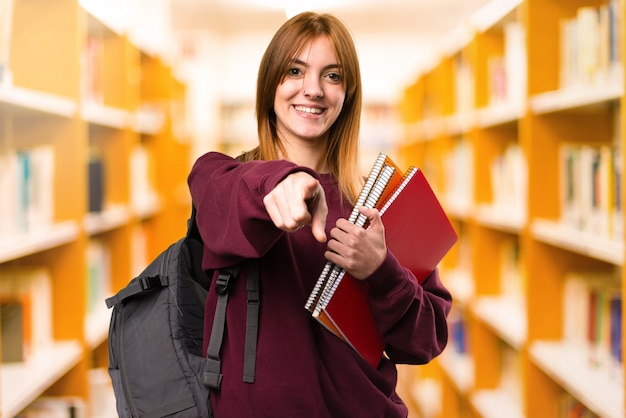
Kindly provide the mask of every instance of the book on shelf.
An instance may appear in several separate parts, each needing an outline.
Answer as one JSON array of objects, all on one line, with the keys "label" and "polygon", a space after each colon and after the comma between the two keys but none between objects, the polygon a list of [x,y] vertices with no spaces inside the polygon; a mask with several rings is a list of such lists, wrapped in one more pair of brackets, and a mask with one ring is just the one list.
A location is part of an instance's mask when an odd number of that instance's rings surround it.
[{"label": "book on shelf", "polygon": [[504,58],[501,56],[491,56],[487,62],[489,86],[489,106],[495,106],[507,103],[507,89],[506,70]]},{"label": "book on shelf", "polygon": [[95,213],[103,211],[105,203],[105,166],[103,158],[99,156],[90,156],[88,163],[88,211]]},{"label": "book on shelf", "polygon": [[[11,268],[7,267],[2,269],[0,277],[0,302],[3,307],[3,313],[11,313],[12,317],[2,318],[2,362],[26,361],[37,351],[43,349],[53,341],[51,313],[52,309],[52,286],[49,272],[44,268]],[[5,356],[10,350],[14,354],[10,356]]]},{"label": "book on shelf", "polygon": [[112,294],[111,276],[110,269],[111,262],[109,250],[103,241],[92,237],[87,244],[87,252],[86,256],[87,262],[86,287],[86,308],[87,313],[86,320],[100,312],[104,306],[103,301]]},{"label": "book on shelf", "polygon": [[493,55],[487,61],[489,88],[489,106],[510,105],[519,107],[523,105],[523,101],[525,97],[527,76],[526,72],[527,66],[526,53],[525,30],[522,24],[518,22],[510,22],[505,24],[503,29],[504,35],[504,52],[503,56]]},{"label": "book on shelf", "polygon": [[93,35],[88,37],[81,57],[83,62],[84,72],[82,79],[82,94],[86,103],[95,104],[103,104],[103,85],[104,51],[104,41],[101,36]]},{"label": "book on shelf", "polygon": [[[359,207],[363,206],[378,209],[383,221],[388,249],[404,267],[411,270],[420,284],[429,276],[457,240],[458,236],[421,170],[412,166],[403,173],[389,157],[382,153],[377,157],[348,220],[358,226],[368,228],[366,217],[359,212]],[[368,299],[368,283],[351,277],[344,269],[328,261],[310,294],[305,306],[320,323],[355,349],[372,367],[377,367],[384,350],[384,343],[378,333]]]},{"label": "book on shelf", "polygon": [[561,177],[560,182],[561,222],[570,228],[599,237],[620,242],[623,238],[623,231],[621,193],[621,161],[620,148],[609,145],[593,145],[566,143],[561,145],[560,152]]},{"label": "book on shelf", "polygon": [[26,317],[30,309],[27,298],[19,297],[9,298],[5,297],[0,298],[0,357],[3,363],[23,362],[26,358],[25,350],[26,342],[26,337],[29,333],[28,330],[30,318]]},{"label": "book on shelf", "polygon": [[526,276],[524,266],[521,260],[521,247],[518,238],[510,238],[502,243],[500,254],[500,279],[501,295],[511,301],[519,302],[522,307],[525,303],[526,287]]},{"label": "book on shelf", "polygon": [[580,85],[588,85],[616,81],[621,79],[621,45],[622,39],[620,14],[622,10],[618,0],[610,0],[604,4],[597,6],[590,6],[580,7],[572,18],[562,19],[560,23],[561,62],[560,87],[565,88]]},{"label": "book on shelf", "polygon": [[521,403],[523,398],[523,388],[522,390],[523,375],[522,356],[520,352],[507,344],[501,341],[500,350],[500,361],[501,365],[500,376],[500,388],[513,399],[519,403]]},{"label": "book on shelf", "polygon": [[573,346],[585,348],[588,352],[589,365],[595,368],[607,370],[610,375],[617,371],[621,370],[622,358],[622,298],[620,281],[616,273],[584,272],[569,272],[565,278],[563,296],[563,338],[566,343]]},{"label": "book on shelf", "polygon": [[454,143],[451,149],[444,157],[444,176],[446,187],[446,191],[445,200],[450,208],[454,207],[459,211],[467,210],[472,205],[473,199],[474,182],[473,178],[474,168],[474,159],[473,150],[469,140],[464,135],[454,139]]},{"label": "book on shelf", "polygon": [[509,22],[504,25],[504,37],[505,51],[504,58],[506,73],[506,102],[518,106],[523,106],[526,95],[527,87],[527,73],[526,38],[526,32],[523,24],[519,22]]},{"label": "book on shelf", "polygon": [[599,418],[599,416],[584,405],[583,403],[567,392],[563,392],[558,399],[557,406],[558,413],[557,418]]},{"label": "book on shelf", "polygon": [[516,143],[507,145],[501,155],[493,159],[490,165],[490,174],[493,200],[491,204],[494,210],[500,213],[506,214],[507,218],[522,222],[526,220],[527,194],[527,166],[525,156],[521,146]]},{"label": "book on shelf", "polygon": [[22,233],[26,233],[48,225],[52,223],[54,210],[54,182],[55,158],[53,146],[41,145],[32,148],[6,151],[0,154],[0,214],[0,237],[11,236]]},{"label": "book on shelf", "polygon": [[153,184],[155,166],[154,165],[155,159],[149,147],[144,144],[139,144],[131,151],[130,160],[130,175],[131,181],[130,185],[131,193],[131,206],[137,213],[141,214],[152,211],[158,204],[158,194]]},{"label": "book on shelf", "polygon": [[450,347],[458,354],[466,354],[469,352],[468,337],[468,326],[464,311],[460,307],[453,305],[447,319],[450,339]]},{"label": "book on shelf", "polygon": [[455,55],[454,80],[454,94],[455,112],[459,115],[466,114],[474,110],[475,94],[474,85],[475,87],[474,73],[469,61],[462,51]]}]

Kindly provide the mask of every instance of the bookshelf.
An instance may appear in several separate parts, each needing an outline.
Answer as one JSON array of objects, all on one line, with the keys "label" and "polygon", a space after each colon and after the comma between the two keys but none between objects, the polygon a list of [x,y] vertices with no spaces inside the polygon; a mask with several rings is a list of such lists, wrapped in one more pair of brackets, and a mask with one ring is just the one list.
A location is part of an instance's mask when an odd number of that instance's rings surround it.
[{"label": "bookshelf", "polygon": [[[442,278],[454,295],[455,305],[449,321],[450,344],[442,356],[427,366],[401,369],[402,387],[417,415],[424,417],[496,417],[501,415],[525,417],[566,417],[577,411],[601,417],[623,417],[625,409],[624,364],[620,357],[623,344],[624,228],[622,164],[624,153],[622,126],[624,119],[624,3],[620,0],[494,0],[468,21],[450,43],[443,45],[435,64],[424,70],[406,90],[401,105],[404,141],[397,151],[403,164],[422,166],[461,236],[457,244],[441,263]],[[434,396],[419,396],[421,388]]]},{"label": "bookshelf", "polygon": [[[95,404],[105,396],[94,391],[94,387],[106,387],[101,376],[107,365],[107,340],[109,313],[102,299],[125,285],[148,261],[183,234],[191,208],[185,181],[191,166],[191,142],[185,124],[185,85],[165,58],[134,43],[121,25],[111,25],[111,15],[101,21],[96,7],[85,7],[75,0],[0,0],[0,163],[0,206],[3,219],[0,223],[0,302],[3,308],[17,302],[19,315],[2,317],[3,344],[15,337],[8,333],[16,326],[24,340],[17,351],[3,346],[0,368],[0,417],[13,417],[32,404],[51,403],[50,397],[67,398],[67,403],[84,403],[88,412],[92,398]],[[8,359],[9,352],[19,357]],[[38,320],[43,315],[49,322]]]}]

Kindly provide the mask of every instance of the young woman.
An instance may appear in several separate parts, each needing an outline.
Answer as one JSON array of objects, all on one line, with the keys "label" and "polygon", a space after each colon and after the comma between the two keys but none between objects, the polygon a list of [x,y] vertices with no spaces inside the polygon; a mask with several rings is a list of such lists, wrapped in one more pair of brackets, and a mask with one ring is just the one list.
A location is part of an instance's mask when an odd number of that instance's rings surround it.
[{"label": "young woman", "polygon": [[[255,383],[242,382],[246,317],[246,268],[231,290],[227,315],[227,328],[221,353],[223,378],[221,390],[211,393],[211,404],[216,417],[407,417],[407,408],[395,392],[397,380],[396,363],[425,364],[442,352],[447,342],[446,318],[452,301],[435,270],[421,286],[386,248],[382,221],[376,209],[361,209],[371,224],[367,231],[346,221],[364,181],[358,165],[358,140],[362,90],[357,55],[350,33],[338,19],[328,14],[303,13],[287,21],[275,34],[261,61],[257,83],[258,147],[235,159],[213,151],[199,158],[190,173],[189,184],[197,215],[197,224],[204,241],[203,268],[210,273],[246,259],[258,258],[261,295]],[[327,260],[339,265],[357,279],[366,280],[370,286],[370,303],[379,331],[386,344],[385,356],[375,370],[357,352],[317,322],[303,306]],[[211,291],[207,300],[207,312],[214,312],[217,295]],[[205,318],[205,340],[211,333],[212,317]]]}]

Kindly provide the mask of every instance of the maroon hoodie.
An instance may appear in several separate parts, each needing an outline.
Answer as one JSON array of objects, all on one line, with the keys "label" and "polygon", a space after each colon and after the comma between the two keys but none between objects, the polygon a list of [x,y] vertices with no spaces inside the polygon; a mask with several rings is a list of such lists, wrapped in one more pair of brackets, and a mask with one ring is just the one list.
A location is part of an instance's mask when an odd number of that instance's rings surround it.
[{"label": "maroon hoodie", "polygon": [[[329,174],[320,174],[287,161],[256,161],[243,163],[220,153],[208,153],[197,160],[189,176],[191,194],[197,210],[197,223],[205,244],[203,266],[207,271],[237,263],[243,259],[260,257],[259,268],[261,295],[255,383],[243,383],[243,352],[246,322],[246,270],[242,271],[229,296],[226,332],[221,352],[223,380],[221,390],[211,394],[211,403],[216,417],[241,418],[260,417],[284,418],[321,417],[407,417],[407,408],[395,392],[397,377],[395,363],[425,364],[441,353],[448,340],[446,317],[451,306],[451,296],[441,282],[436,271],[420,286],[410,272],[402,267],[390,251],[383,263],[367,280],[370,285],[370,303],[377,326],[386,344],[386,356],[375,370],[357,352],[313,319],[304,305],[326,261],[323,255],[327,244],[315,241],[309,226],[288,234],[274,227],[261,201],[284,177],[295,171],[306,171],[319,179],[325,191],[329,211],[326,224],[328,233],[339,217],[347,218],[352,206],[340,197],[337,183]],[[214,312],[217,295],[211,290],[207,300],[207,312]],[[205,352],[212,325],[212,315],[205,317]]]}]

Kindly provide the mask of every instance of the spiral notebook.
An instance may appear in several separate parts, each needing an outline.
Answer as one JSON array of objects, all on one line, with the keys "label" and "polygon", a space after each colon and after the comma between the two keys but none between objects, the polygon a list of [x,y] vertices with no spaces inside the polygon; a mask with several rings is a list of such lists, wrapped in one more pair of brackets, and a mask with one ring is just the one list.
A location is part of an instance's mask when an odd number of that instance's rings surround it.
[{"label": "spiral notebook", "polygon": [[[426,279],[457,240],[458,236],[421,170],[413,166],[403,173],[387,155],[379,154],[349,218],[352,223],[367,228],[366,218],[358,213],[358,206],[375,207],[380,211],[385,228],[385,235],[388,248],[404,267],[410,270],[421,284]],[[378,333],[368,301],[368,283],[353,278],[341,268],[328,261],[321,273],[305,306],[320,323],[355,349],[372,367],[377,367],[384,350],[384,343]]]}]

